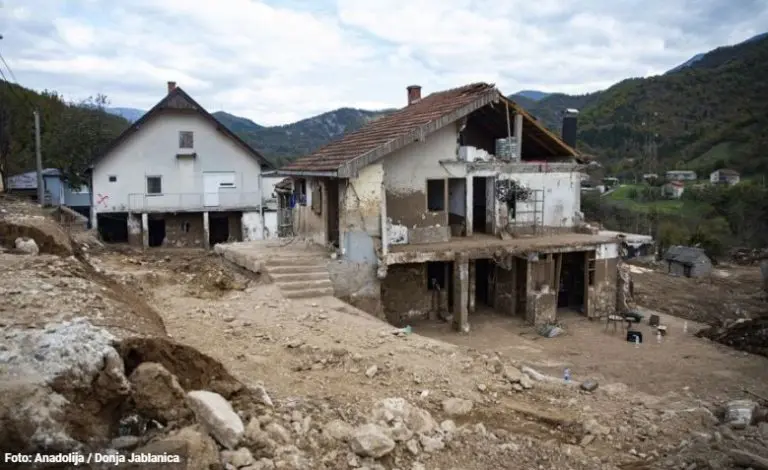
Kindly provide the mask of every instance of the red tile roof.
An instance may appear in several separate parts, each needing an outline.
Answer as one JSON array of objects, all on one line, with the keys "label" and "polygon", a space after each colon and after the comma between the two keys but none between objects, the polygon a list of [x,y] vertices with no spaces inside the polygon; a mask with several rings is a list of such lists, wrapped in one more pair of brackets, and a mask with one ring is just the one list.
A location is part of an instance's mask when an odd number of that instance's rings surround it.
[{"label": "red tile roof", "polygon": [[[326,172],[335,173],[341,177],[350,175],[349,164],[358,159],[363,160],[355,163],[361,166],[408,144],[425,135],[441,128],[496,100],[506,100],[493,84],[475,83],[469,85],[430,94],[424,98],[391,114],[373,121],[362,128],[322,147],[311,154],[301,157],[280,169],[277,173],[290,174],[294,172]],[[578,155],[575,151],[564,143],[515,103],[508,99],[509,108],[524,115],[525,126],[535,132],[537,137],[552,141],[561,149],[564,155]],[[346,172],[342,171],[346,165]]]}]

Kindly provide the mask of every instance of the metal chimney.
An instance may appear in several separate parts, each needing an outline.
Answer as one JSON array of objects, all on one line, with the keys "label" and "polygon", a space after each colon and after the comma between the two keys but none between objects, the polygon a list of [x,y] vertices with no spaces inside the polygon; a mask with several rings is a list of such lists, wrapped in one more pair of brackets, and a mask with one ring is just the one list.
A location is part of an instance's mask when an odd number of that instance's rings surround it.
[{"label": "metal chimney", "polygon": [[561,136],[562,141],[574,149],[576,145],[577,135],[577,123],[579,112],[577,109],[566,109],[563,113]]}]

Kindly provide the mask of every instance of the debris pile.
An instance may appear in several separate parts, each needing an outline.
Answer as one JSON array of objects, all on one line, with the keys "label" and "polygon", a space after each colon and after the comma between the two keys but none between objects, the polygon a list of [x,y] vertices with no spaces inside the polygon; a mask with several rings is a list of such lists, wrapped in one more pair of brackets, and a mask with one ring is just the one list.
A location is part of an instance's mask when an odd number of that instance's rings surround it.
[{"label": "debris pile", "polygon": [[768,314],[752,319],[741,319],[726,322],[721,326],[716,326],[705,329],[697,333],[697,336],[707,338],[734,348],[740,350],[768,357]]}]

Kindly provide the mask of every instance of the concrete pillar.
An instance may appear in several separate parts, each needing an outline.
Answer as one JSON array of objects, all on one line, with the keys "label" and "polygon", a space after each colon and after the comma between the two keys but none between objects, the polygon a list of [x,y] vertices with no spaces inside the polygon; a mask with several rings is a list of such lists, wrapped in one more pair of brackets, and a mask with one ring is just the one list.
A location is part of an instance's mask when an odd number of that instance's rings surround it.
[{"label": "concrete pillar", "polygon": [[516,114],[514,121],[514,135],[516,139],[516,159],[520,160],[522,155],[523,131],[523,118],[522,114]]},{"label": "concrete pillar", "polygon": [[209,216],[209,212],[206,211],[202,213],[203,219],[203,245],[205,249],[210,249],[210,241]]},{"label": "concrete pillar", "polygon": [[135,214],[129,212],[127,219],[127,227],[128,241],[129,245],[134,246],[142,246],[142,232],[141,221],[139,217]]},{"label": "concrete pillar", "polygon": [[457,253],[455,258],[454,267],[453,291],[454,297],[454,303],[453,307],[454,311],[453,317],[454,327],[457,331],[465,333],[469,332],[468,312],[469,300],[469,261],[467,253]]},{"label": "concrete pillar", "polygon": [[466,189],[466,211],[465,209],[466,217],[465,221],[466,231],[466,235],[471,236],[473,232],[473,176],[467,176],[465,185]]},{"label": "concrete pillar", "polygon": [[149,238],[148,217],[148,213],[142,213],[141,216],[142,238],[142,245],[145,249],[149,247]]}]

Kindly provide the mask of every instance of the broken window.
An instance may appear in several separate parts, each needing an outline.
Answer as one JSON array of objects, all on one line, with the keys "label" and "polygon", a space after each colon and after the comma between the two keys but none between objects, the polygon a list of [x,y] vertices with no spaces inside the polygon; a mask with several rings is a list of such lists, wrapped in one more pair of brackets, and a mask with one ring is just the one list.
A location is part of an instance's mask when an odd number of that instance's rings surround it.
[{"label": "broken window", "polygon": [[193,131],[179,131],[179,148],[186,149],[192,149],[194,140],[193,139]]},{"label": "broken window", "polygon": [[160,176],[149,176],[146,178],[147,182],[147,194],[162,194],[162,185],[161,181],[162,181]]},{"label": "broken window", "polygon": [[444,211],[446,206],[445,195],[445,187],[446,179],[437,179],[435,180],[427,180],[427,205],[428,211],[435,212]]},{"label": "broken window", "polygon": [[447,268],[445,262],[427,262],[427,280],[428,290],[444,290],[447,285]]}]

